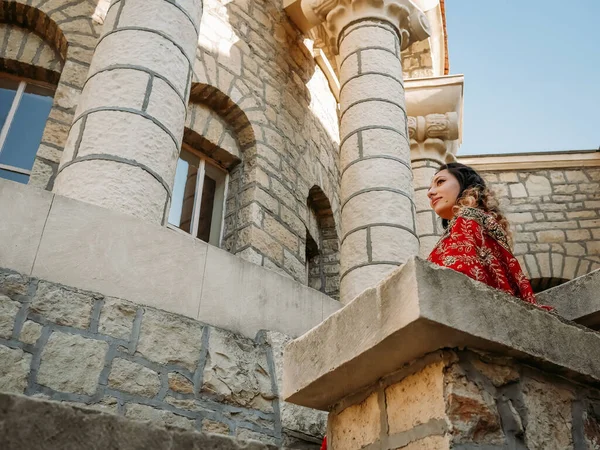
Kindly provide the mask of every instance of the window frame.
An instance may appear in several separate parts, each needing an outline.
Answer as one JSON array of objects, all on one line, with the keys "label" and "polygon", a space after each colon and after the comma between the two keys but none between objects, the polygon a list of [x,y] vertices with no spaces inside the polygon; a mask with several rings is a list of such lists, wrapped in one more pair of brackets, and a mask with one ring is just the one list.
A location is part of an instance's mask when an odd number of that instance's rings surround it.
[{"label": "window frame", "polygon": [[[22,77],[12,75],[5,72],[0,72],[0,80],[11,80],[19,83],[6,118],[5,122],[0,130],[0,156],[2,152],[10,131],[11,126],[26,90],[28,86],[38,87],[46,90],[50,92],[49,96],[54,97],[56,89],[56,86],[46,83]],[[30,177],[33,171],[19,167],[0,163],[0,169],[10,172],[23,175]]]},{"label": "window frame", "polygon": [[[194,201],[189,233],[168,222],[168,216],[166,226],[170,229],[202,241],[221,248],[224,234],[224,226],[230,175],[228,170],[201,152],[195,149],[186,143],[182,144],[181,152],[186,151],[199,158],[199,165],[196,180],[196,184],[194,192]],[[197,237],[199,224],[202,195],[207,164],[220,172],[224,175],[223,184],[223,198],[220,204],[221,210],[219,220],[219,235],[215,237],[216,243],[211,243],[210,237],[208,243]],[[214,225],[213,223],[211,226],[211,238]],[[217,204],[215,201],[215,208]]]}]

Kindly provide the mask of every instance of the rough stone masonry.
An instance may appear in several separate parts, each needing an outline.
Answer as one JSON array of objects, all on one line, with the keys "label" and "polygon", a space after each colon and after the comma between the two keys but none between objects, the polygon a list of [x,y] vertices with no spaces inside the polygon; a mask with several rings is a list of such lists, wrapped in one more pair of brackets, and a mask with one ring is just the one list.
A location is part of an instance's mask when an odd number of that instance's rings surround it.
[{"label": "rough stone masonry", "polygon": [[262,332],[253,340],[180,316],[129,302],[26,277],[14,272],[1,270],[0,278],[0,391],[27,395],[95,409],[133,419],[144,420],[181,428],[228,435],[243,439],[255,439],[269,444],[297,448],[316,448],[325,431],[326,414],[283,402],[280,398],[282,352],[288,337],[280,333]]}]

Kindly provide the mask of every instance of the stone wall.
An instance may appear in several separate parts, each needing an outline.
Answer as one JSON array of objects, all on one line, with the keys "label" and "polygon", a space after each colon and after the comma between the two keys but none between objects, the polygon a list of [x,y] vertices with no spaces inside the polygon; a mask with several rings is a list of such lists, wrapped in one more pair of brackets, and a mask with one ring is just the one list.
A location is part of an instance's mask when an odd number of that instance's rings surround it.
[{"label": "stone wall", "polygon": [[567,379],[552,376],[508,358],[472,351],[446,351],[429,355],[397,373],[386,378],[375,389],[346,398],[329,414],[328,439],[332,450],[351,450],[363,448],[394,449],[499,449],[503,448],[556,450],[597,448],[600,444],[600,391],[576,383]]},{"label": "stone wall", "polygon": [[[17,34],[12,32],[9,37],[13,41],[21,37],[20,42],[12,42],[9,47],[18,45],[19,49],[11,66],[15,70],[7,70],[12,73],[57,85],[53,104],[30,179],[30,184],[42,188],[51,189],[74,115],[80,93],[84,83],[101,27],[101,23],[95,13],[95,3],[84,0],[69,2],[57,0],[35,0],[29,1],[18,0],[0,3],[0,22],[8,24],[12,30],[16,26],[23,32]],[[37,53],[41,48],[48,54],[60,55],[61,65],[52,65],[53,72],[44,72],[41,57],[37,60]],[[34,55],[30,62],[25,61],[28,55]],[[40,40],[46,43],[48,48],[40,46]],[[60,80],[52,73],[60,74]],[[29,71],[27,65],[33,66]],[[28,37],[34,35],[38,37]]]},{"label": "stone wall", "polygon": [[401,52],[402,57],[403,79],[433,77],[434,75],[433,64],[430,45],[430,40],[428,39],[413,44],[405,50]]},{"label": "stone wall", "polygon": [[233,174],[230,186],[230,206],[227,211],[224,247],[246,259],[306,283],[306,232],[309,222],[308,198],[310,189],[318,185],[330,202],[334,220],[339,230],[339,190],[337,105],[326,78],[303,42],[304,38],[291,22],[279,3],[270,1],[224,1],[210,0],[205,2],[196,64],[194,69],[196,86],[212,86],[230,98],[248,119],[248,126],[236,125],[236,132],[245,134],[240,145],[243,151],[241,168]]},{"label": "stone wall", "polygon": [[[204,2],[204,11],[194,69],[185,141],[211,156],[217,151],[242,162],[232,170],[223,247],[244,258],[307,284],[305,248],[309,211],[307,204],[310,189],[316,186],[322,190],[331,204],[333,219],[339,235],[339,189],[337,104],[325,76],[305,44],[303,35],[296,29],[277,1],[228,1],[209,0]],[[34,0],[30,6],[20,1],[0,5],[1,21],[13,24],[23,31],[34,30],[48,42],[51,48],[64,54],[65,64],[57,88],[54,103],[30,181],[35,186],[51,189],[74,114],[106,12],[106,1],[93,8],[90,2],[69,2]],[[14,43],[12,38],[10,48],[18,45],[27,56],[40,46],[34,38]],[[42,63],[31,60],[36,67]]]},{"label": "stone wall", "polygon": [[289,338],[279,333],[261,332],[254,340],[180,316],[152,308],[23,276],[3,269],[0,273],[0,379],[0,391],[23,394],[97,409],[134,419],[149,420],[178,427],[224,434],[295,448],[316,448],[325,428],[325,414],[282,402],[279,396],[283,347]]},{"label": "stone wall", "polygon": [[515,254],[531,279],[542,290],[562,281],[569,280],[600,268],[600,168],[583,168],[579,170],[573,169],[555,169],[523,171],[483,172],[485,178],[500,200],[500,204],[514,228]]}]

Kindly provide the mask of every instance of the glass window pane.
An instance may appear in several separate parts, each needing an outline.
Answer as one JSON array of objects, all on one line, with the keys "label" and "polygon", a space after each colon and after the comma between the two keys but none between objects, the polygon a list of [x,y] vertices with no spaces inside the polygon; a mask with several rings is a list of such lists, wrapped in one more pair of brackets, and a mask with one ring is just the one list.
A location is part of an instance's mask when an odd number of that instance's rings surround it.
[{"label": "glass window pane", "polygon": [[30,176],[2,169],[0,169],[0,178],[2,178],[14,181],[25,184],[27,184]]},{"label": "glass window pane", "polygon": [[217,182],[213,179],[206,175],[205,174],[202,194],[200,212],[198,231],[197,237],[205,242],[209,242],[212,222]]},{"label": "glass window pane", "polygon": [[199,158],[184,151],[182,153],[177,165],[173,193],[169,215],[168,222],[184,231],[189,233],[191,224],[194,203],[197,175],[199,164]]},{"label": "glass window pane", "polygon": [[20,101],[15,115],[11,123],[6,141],[0,153],[0,163],[17,167],[29,170],[31,169],[42,137],[43,132],[53,101],[52,96],[47,96],[29,93],[24,93]]},{"label": "glass window pane", "polygon": [[13,88],[4,83],[5,80],[0,80],[0,132],[4,126],[5,122],[13,101],[16,94],[16,85],[13,90]]}]

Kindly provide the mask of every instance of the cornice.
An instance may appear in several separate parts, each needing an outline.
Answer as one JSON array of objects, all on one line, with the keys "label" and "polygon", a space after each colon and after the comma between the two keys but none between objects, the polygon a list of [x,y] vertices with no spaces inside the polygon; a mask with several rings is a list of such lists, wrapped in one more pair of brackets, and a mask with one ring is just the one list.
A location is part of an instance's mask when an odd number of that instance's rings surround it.
[{"label": "cornice", "polygon": [[600,167],[600,151],[591,150],[585,151],[554,152],[493,155],[459,156],[457,161],[472,167],[478,171],[488,172],[491,171],[508,171],[531,170],[572,168],[591,167]]}]

